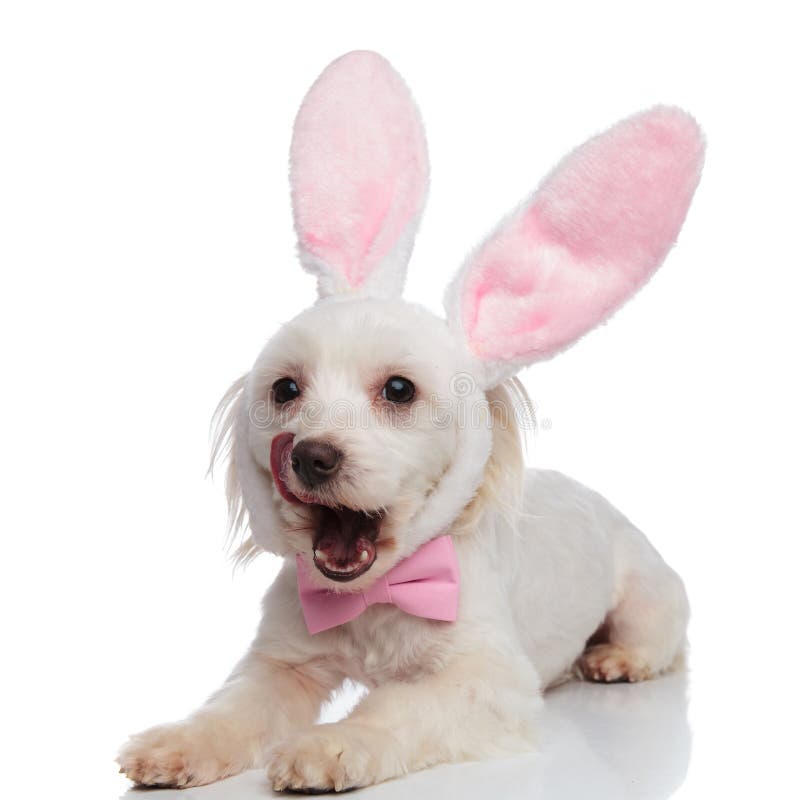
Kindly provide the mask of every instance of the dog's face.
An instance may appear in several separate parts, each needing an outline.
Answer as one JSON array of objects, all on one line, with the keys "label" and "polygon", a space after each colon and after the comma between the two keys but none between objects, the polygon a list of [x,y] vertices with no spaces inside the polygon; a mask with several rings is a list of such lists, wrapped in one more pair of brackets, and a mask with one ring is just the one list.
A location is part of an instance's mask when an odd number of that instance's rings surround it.
[{"label": "dog's face", "polygon": [[265,348],[252,370],[225,398],[230,407],[217,448],[230,431],[234,456],[229,479],[229,497],[234,525],[248,523],[253,536],[239,552],[247,555],[260,548],[285,555],[300,553],[315,580],[328,587],[360,589],[428,539],[448,530],[479,489],[492,446],[484,395],[526,365],[556,354],[606,318],[649,279],[674,242],[698,181],[703,157],[703,139],[694,121],[679,109],[655,108],[624,121],[577,149],[472,253],[453,280],[445,298],[446,322],[400,299],[407,264],[427,193],[428,161],[421,119],[406,86],[386,61],[372,52],[353,52],[333,62],[309,90],[296,119],[290,158],[292,201],[301,264],[317,277],[320,302],[284,327]]},{"label": "dog's face", "polygon": [[460,435],[458,407],[460,394],[458,353],[446,324],[428,312],[398,300],[342,300],[318,304],[283,327],[261,353],[251,374],[251,384],[248,443],[253,459],[272,476],[271,502],[281,523],[286,551],[300,553],[316,568],[317,579],[357,589],[389,569],[407,549],[403,540],[411,521],[452,464]]}]

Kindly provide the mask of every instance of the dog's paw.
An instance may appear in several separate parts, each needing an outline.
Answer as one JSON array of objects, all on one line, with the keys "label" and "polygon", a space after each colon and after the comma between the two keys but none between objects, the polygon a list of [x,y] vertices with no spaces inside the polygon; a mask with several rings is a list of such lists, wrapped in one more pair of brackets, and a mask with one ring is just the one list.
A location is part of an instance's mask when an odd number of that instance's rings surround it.
[{"label": "dog's paw", "polygon": [[406,771],[398,755],[397,741],[388,732],[362,724],[347,721],[333,724],[320,725],[291,737],[272,750],[268,774],[269,781],[275,790],[340,791],[371,785],[402,774]]},{"label": "dog's paw", "polygon": [[237,773],[248,765],[238,762],[220,749],[219,740],[212,725],[198,721],[187,721],[157,726],[133,736],[121,749],[117,758],[121,772],[137,784],[152,786],[186,787],[204,785]]},{"label": "dog's paw", "polygon": [[640,656],[630,650],[615,644],[600,644],[589,648],[582,654],[577,663],[577,668],[580,676],[587,680],[610,683],[615,682],[639,682],[650,678],[651,674],[647,664]]}]

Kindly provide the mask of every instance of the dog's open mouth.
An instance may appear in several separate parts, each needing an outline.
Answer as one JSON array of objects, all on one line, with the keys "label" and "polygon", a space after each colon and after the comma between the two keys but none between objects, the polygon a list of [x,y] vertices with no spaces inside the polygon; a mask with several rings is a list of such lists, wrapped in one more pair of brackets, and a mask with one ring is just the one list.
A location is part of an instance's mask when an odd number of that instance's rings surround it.
[{"label": "dog's open mouth", "polygon": [[304,505],[312,509],[315,522],[312,541],[314,566],[324,575],[331,580],[342,582],[351,581],[367,572],[374,563],[377,556],[376,540],[379,534],[383,515],[379,512],[365,512],[322,503],[312,495],[300,496],[292,492],[287,485],[286,476],[290,463],[293,439],[293,434],[280,434],[273,439],[270,457],[272,475],[279,493],[287,502]]}]

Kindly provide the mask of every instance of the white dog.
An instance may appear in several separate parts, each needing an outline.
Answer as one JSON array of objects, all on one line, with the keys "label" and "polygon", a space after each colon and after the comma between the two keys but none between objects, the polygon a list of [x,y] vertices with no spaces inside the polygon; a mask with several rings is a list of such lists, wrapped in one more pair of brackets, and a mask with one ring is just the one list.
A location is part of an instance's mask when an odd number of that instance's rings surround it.
[{"label": "white dog", "polygon": [[[402,80],[378,54],[355,51],[332,63],[309,91],[296,120],[291,156],[292,196],[301,260],[318,278],[320,300],[281,329],[223,401],[219,451],[230,445],[228,492],[234,527],[251,533],[237,553],[244,561],[262,550],[285,556],[284,567],[266,596],[258,636],[223,687],[186,720],[153,728],[131,738],[118,756],[123,771],[137,783],[180,787],[205,784],[250,768],[266,767],[274,789],[339,790],[371,784],[437,764],[533,749],[542,691],[573,674],[595,681],[640,681],[673,666],[684,648],[688,606],[682,582],[635,527],[600,496],[558,473],[523,469],[519,429],[529,404],[514,372],[561,350],[606,318],[643,284],[661,263],[678,234],[700,175],[704,141],[693,119],[678,109],[658,107],[623,121],[573,152],[471,255],[446,293],[447,321],[399,298],[427,188],[427,157],[420,117]],[[315,726],[321,706],[347,677],[366,685],[370,691],[344,721]]]}]

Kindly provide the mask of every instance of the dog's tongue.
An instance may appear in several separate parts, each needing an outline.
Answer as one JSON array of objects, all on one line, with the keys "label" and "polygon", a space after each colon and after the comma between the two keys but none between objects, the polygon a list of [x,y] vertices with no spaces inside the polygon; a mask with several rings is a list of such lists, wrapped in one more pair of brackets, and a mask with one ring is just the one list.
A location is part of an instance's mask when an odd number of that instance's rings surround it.
[{"label": "dog's tongue", "polygon": [[294,435],[290,433],[284,433],[273,437],[270,453],[270,467],[275,484],[282,497],[289,502],[295,504],[302,504],[301,500],[290,491],[286,483],[285,474],[289,464],[293,442]]}]

